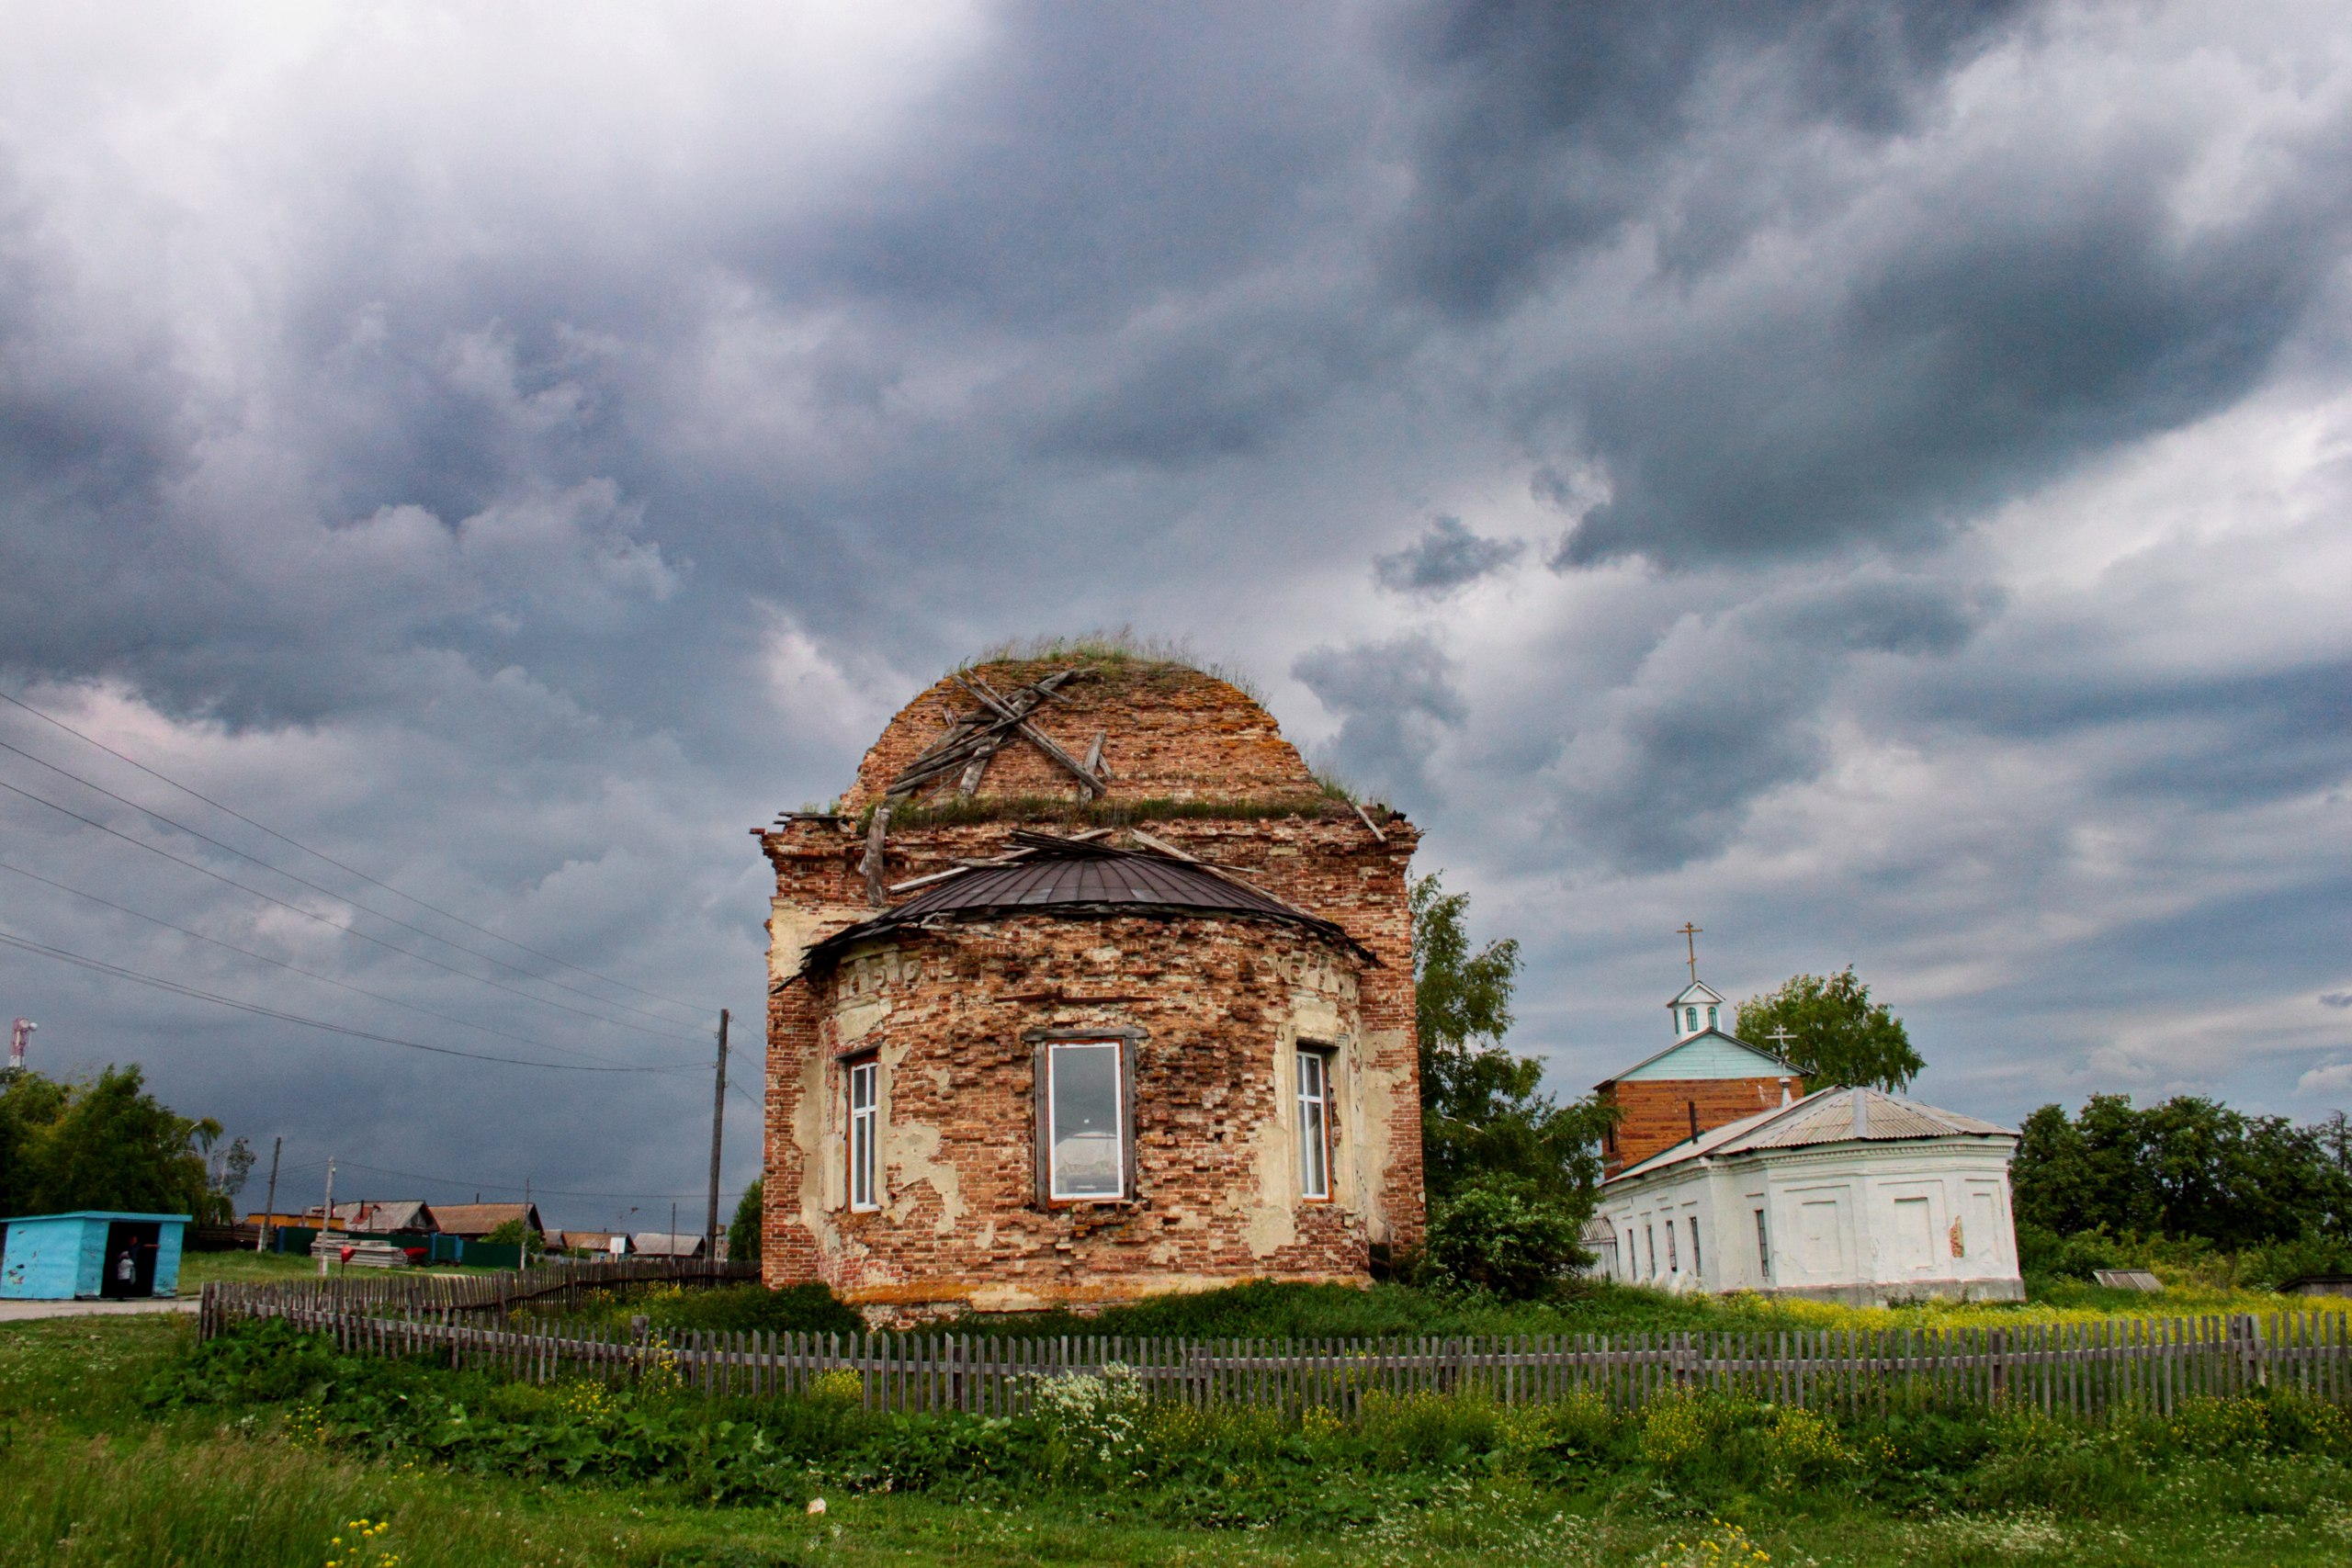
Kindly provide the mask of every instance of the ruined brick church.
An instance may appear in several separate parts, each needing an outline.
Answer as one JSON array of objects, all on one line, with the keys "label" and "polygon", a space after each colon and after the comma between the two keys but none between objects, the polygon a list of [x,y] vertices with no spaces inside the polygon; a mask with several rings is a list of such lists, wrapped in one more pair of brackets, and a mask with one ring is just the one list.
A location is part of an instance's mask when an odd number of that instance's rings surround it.
[{"label": "ruined brick church", "polygon": [[1112,653],[988,662],[945,676],[903,708],[864,758],[854,788],[829,810],[786,813],[759,836],[777,877],[771,928],[763,1269],[772,1286],[820,1279],[876,1321],[1109,1303],[1248,1280],[1363,1282],[1387,1251],[1419,1242],[1424,1210],[1407,870],[1419,834],[1401,816],[1325,791],[1261,705],[1232,684],[1184,664]]}]

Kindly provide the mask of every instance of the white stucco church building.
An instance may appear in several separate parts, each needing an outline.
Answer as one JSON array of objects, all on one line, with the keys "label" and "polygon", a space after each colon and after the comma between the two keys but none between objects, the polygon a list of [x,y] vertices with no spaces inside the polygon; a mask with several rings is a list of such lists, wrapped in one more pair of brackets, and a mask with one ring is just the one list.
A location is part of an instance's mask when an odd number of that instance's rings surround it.
[{"label": "white stucco church building", "polygon": [[[1798,1096],[1788,1089],[1792,1071],[1770,1054],[1683,1018],[1686,994],[1675,999],[1678,1046],[1643,1064],[1650,1082],[1689,1083],[1689,1136],[1624,1166],[1604,1181],[1586,1241],[1598,1258],[1594,1272],[1623,1281],[1680,1292],[1750,1291],[1860,1304],[1925,1299],[2022,1300],[2007,1177],[2017,1134],[1987,1122],[1871,1089],[1826,1087]],[[1702,1106],[1731,1106],[1742,1097],[1702,1090],[1730,1071],[1777,1089],[1777,1103],[1728,1119]]]}]

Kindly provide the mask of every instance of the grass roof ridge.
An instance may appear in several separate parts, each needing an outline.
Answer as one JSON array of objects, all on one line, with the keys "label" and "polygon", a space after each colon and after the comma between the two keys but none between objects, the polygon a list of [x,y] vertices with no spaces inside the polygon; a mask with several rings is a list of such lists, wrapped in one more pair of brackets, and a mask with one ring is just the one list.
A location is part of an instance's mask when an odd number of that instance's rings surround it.
[{"label": "grass roof ridge", "polygon": [[1139,634],[1129,625],[1064,635],[1046,634],[1001,640],[956,666],[958,674],[987,664],[1079,663],[1189,671],[1231,685],[1262,705],[1265,694],[1248,672],[1230,661],[1201,657],[1186,638]]}]

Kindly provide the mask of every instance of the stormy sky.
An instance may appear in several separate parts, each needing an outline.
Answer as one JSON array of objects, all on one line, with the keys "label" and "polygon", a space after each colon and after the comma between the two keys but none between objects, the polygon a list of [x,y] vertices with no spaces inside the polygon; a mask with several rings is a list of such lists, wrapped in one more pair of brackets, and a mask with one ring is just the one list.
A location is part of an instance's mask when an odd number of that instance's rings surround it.
[{"label": "stormy sky", "polygon": [[[2097,1090],[2208,1093],[2306,1120],[2352,1101],[2352,611],[2351,16],[2331,4],[991,5],[7,6],[0,73],[0,1015],[38,1019],[34,1064],[65,1075],[137,1059],[174,1104],[287,1151],[282,1201],[312,1201],[331,1153],[341,1196],[542,1196],[551,1223],[651,1229],[700,1212],[715,1014],[735,1010],[738,1080],[756,1095],[767,871],[746,829],[840,788],[889,712],[950,662],[1004,637],[1126,625],[1249,671],[1295,740],[1428,829],[1423,858],[1527,953],[1516,1036],[1568,1094],[1661,1045],[1690,919],[1706,978],[1733,998],[1849,963],[1910,1022],[1929,1100],[2003,1120]],[[756,1168],[752,1100],[730,1095],[729,1199]]]}]

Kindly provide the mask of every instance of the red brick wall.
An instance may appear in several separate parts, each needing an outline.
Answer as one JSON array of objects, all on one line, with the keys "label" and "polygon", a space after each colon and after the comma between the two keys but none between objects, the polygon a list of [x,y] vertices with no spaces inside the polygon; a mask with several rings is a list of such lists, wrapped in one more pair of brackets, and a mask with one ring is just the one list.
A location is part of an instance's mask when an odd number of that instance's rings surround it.
[{"label": "red brick wall", "polygon": [[[1289,1100],[1275,1061],[1305,988],[1329,1005],[1313,1010],[1360,1038],[1345,987],[1356,964],[1307,933],[1277,926],[1213,919],[1067,919],[1025,916],[983,924],[963,924],[855,953],[820,992],[834,1004],[819,1030],[829,1129],[842,1124],[842,1048],[876,1048],[882,1065],[884,1211],[851,1213],[839,1176],[820,1183],[820,1275],[854,1303],[893,1309],[1084,1304],[1245,1278],[1362,1280],[1368,1239],[1358,1190],[1364,1161],[1343,1160],[1338,1201],[1317,1204],[1298,1199]],[[1135,1047],[1136,1199],[1125,1204],[1040,1205],[1035,1199],[1034,1051],[1029,1030],[1142,1030]],[[1361,1098],[1363,1066],[1342,1055],[1342,1108]],[[1360,1137],[1363,1112],[1343,1109],[1337,1140],[1344,1149]],[[843,1158],[838,1139],[827,1137],[820,1159]]]},{"label": "red brick wall", "polygon": [[[1069,710],[1050,710],[1044,728],[1080,755],[1100,728],[1114,772],[1110,801],[1295,799],[1287,816],[1142,820],[1148,832],[1342,926],[1378,960],[1340,959],[1354,992],[1343,1011],[1354,1055],[1349,1095],[1374,1097],[1353,1115],[1360,1190],[1276,1219],[1264,1213],[1266,1129],[1287,1127],[1294,1109],[1277,1097],[1273,1053],[1296,1015],[1327,1004],[1301,977],[1331,975],[1336,951],[1295,927],[1219,919],[1071,919],[1037,916],[942,929],[907,946],[893,967],[870,961],[811,987],[790,979],[806,944],[869,915],[858,866],[865,842],[846,824],[798,818],[763,836],[779,879],[771,981],[765,1252],[770,1282],[824,1277],[876,1310],[1104,1300],[1256,1277],[1365,1279],[1367,1244],[1418,1245],[1424,1224],[1407,875],[1419,832],[1398,817],[1372,829],[1346,804],[1326,799],[1265,712],[1233,687],[1193,671],[1111,667],[1103,680],[1073,684]],[[1037,1213],[1032,1196],[1029,1029],[1112,1024],[1148,1030],[1138,1061],[1140,1199],[1135,1210]],[[889,1114],[912,1141],[885,1138],[885,1158],[914,1153],[884,1215],[854,1215],[822,1201],[837,1109],[842,1008],[879,1009]],[[1011,818],[892,831],[886,841],[886,881],[898,883],[1004,849]],[[905,710],[865,760],[852,803],[888,782],[967,699],[935,686]],[[980,801],[1060,790],[1035,749],[1015,743],[990,767]],[[1056,667],[986,671],[999,691]]]},{"label": "red brick wall", "polygon": [[[1083,759],[1096,733],[1102,733],[1114,798],[1234,799],[1316,795],[1319,789],[1310,772],[1265,709],[1230,683],[1182,667],[1138,662],[1090,666],[1090,673],[1057,689],[1062,701],[1047,701],[1034,717],[1036,727],[1073,756]],[[939,738],[954,716],[977,710],[979,704],[945,677],[901,709],[864,759],[844,807],[855,812],[877,798],[914,757]],[[978,798],[1075,795],[1078,781],[1033,745],[1016,739],[991,760],[978,792]],[[973,671],[1000,694],[1070,667],[1070,661],[989,663]]]},{"label": "red brick wall", "polygon": [[1600,1098],[1622,1108],[1613,1140],[1604,1158],[1604,1176],[1611,1176],[1691,1136],[1691,1109],[1695,1104],[1698,1130],[1705,1132],[1780,1105],[1783,1082],[1793,1096],[1805,1093],[1803,1078],[1774,1077],[1754,1078],[1620,1081],[1606,1087]]}]

